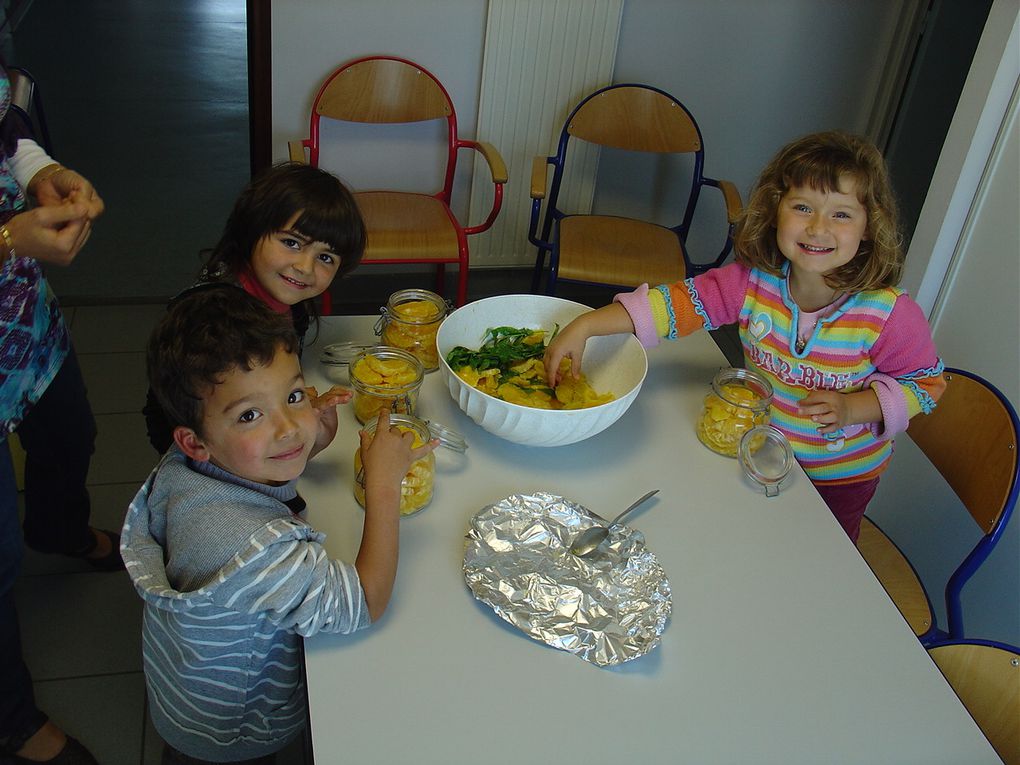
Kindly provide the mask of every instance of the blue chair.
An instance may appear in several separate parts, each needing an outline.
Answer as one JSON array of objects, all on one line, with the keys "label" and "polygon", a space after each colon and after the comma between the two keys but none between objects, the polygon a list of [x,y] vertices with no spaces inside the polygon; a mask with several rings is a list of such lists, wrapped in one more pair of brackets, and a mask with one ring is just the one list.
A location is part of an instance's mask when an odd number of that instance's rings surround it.
[{"label": "blue chair", "polygon": [[1018,437],[1020,426],[1015,409],[997,388],[977,375],[957,369],[946,368],[947,387],[935,410],[930,414],[913,418],[907,432],[955,493],[983,534],[981,538],[952,574],[945,589],[948,630],[938,630],[929,599],[919,578],[904,554],[882,530],[865,516],[862,523],[858,549],[923,644],[928,646],[946,639],[960,640],[965,634],[961,600],[963,587],[995,547],[1018,501]]},{"label": "blue chair", "polygon": [[1006,765],[1020,765],[1020,649],[1009,645],[987,640],[942,642],[929,648],[929,654],[988,740]]},{"label": "blue chair", "polygon": [[[662,90],[639,84],[622,84],[602,88],[583,99],[569,115],[560,135],[556,155],[533,159],[529,241],[538,248],[531,290],[538,293],[547,253],[550,257],[546,293],[554,294],[558,280],[627,287],[671,283],[721,264],[730,252],[732,231],[741,207],[740,195],[733,183],[703,176],[704,150],[701,132],[691,113],[678,100]],[[608,215],[571,215],[560,208],[560,192],[572,139],[614,149],[662,154],[684,154],[693,156],[692,181],[679,224],[664,226],[631,217]],[[720,191],[726,210],[726,227],[719,253],[709,262],[695,262],[688,254],[687,239],[702,190],[706,186]],[[548,166],[553,166],[552,182],[547,194]],[[538,234],[543,198],[546,212]]]}]

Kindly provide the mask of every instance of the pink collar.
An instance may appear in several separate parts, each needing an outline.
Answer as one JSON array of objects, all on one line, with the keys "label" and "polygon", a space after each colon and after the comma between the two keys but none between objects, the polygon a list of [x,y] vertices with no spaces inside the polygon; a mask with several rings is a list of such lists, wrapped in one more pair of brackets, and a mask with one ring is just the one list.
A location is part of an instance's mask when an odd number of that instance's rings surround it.
[{"label": "pink collar", "polygon": [[273,297],[256,279],[249,268],[239,274],[238,280],[243,289],[250,294],[263,302],[275,312],[282,314],[290,314],[291,307]]}]

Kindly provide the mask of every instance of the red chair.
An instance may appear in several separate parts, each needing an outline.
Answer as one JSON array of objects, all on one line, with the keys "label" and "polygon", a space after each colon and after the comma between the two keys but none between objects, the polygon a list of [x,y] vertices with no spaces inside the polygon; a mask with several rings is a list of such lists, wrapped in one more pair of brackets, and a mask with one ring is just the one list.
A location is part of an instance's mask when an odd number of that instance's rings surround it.
[{"label": "red chair", "polygon": [[[411,61],[394,57],[374,56],[356,60],[343,65],[328,76],[316,95],[311,110],[309,139],[289,142],[291,160],[319,165],[321,118],[359,123],[404,123],[445,119],[447,137],[445,172],[442,189],[432,194],[385,190],[355,190],[354,195],[366,225],[367,244],[362,264],[433,263],[437,269],[437,291],[442,292],[445,264],[456,263],[459,267],[456,306],[466,302],[469,262],[468,236],[488,230],[499,213],[507,174],[505,163],[496,149],[489,143],[462,139],[458,136],[455,110],[447,91],[431,73]],[[462,225],[450,208],[459,149],[477,150],[487,164],[493,186],[493,203],[486,219],[475,227]],[[328,292],[323,295],[323,313],[330,313],[331,302]]]}]

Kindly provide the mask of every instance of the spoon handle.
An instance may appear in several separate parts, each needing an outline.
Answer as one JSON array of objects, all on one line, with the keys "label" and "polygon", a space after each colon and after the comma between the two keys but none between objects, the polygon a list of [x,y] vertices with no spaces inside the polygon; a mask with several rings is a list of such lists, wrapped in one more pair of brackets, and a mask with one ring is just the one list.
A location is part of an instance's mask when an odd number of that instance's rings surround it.
[{"label": "spoon handle", "polygon": [[647,500],[659,492],[659,489],[655,489],[648,492],[634,502],[609,523],[609,528],[613,527],[632,511],[642,504]]}]

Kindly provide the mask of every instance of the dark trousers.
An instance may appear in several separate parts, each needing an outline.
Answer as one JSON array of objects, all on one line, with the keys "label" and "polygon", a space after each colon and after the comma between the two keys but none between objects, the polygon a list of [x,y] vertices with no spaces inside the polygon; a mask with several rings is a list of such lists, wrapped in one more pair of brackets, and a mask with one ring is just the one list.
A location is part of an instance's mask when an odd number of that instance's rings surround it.
[{"label": "dark trousers", "polygon": [[[164,747],[161,759],[161,765],[217,765],[216,763],[191,757],[180,752],[173,747],[164,742]],[[234,761],[231,765],[273,765],[276,761],[276,755],[272,754],[262,757],[253,759]]]},{"label": "dark trousers", "polygon": [[71,554],[81,553],[92,544],[93,539],[89,529],[90,502],[86,481],[96,437],[96,426],[77,359],[72,348],[62,367],[41,398],[29,412],[16,430],[26,454],[24,536],[28,546],[41,552]]},{"label": "dark trousers", "polygon": [[[90,508],[85,482],[96,434],[95,425],[77,360],[72,351],[47,389],[17,430],[26,454],[25,539],[31,547],[42,551],[72,553],[84,551],[92,542],[88,524]],[[17,488],[6,438],[0,441],[0,752],[5,745],[15,750],[46,721],[46,717],[35,707],[31,678],[22,658],[19,629],[13,591],[23,557],[22,533],[18,523]]]}]

